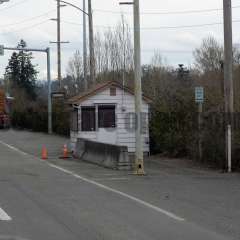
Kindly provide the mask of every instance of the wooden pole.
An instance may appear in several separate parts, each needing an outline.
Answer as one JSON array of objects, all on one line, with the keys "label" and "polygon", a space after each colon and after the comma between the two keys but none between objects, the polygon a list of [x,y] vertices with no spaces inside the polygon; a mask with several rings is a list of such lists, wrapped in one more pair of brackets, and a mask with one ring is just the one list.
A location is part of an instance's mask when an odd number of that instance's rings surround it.
[{"label": "wooden pole", "polygon": [[233,55],[232,32],[232,9],[231,0],[223,0],[224,18],[224,84],[225,106],[225,114],[227,115],[226,128],[225,126],[226,136],[226,154],[228,166],[228,171],[231,172],[231,170],[229,167],[231,164],[231,158],[232,146],[231,141],[233,140],[228,137],[233,135],[232,134],[232,119],[234,110],[233,97]]}]

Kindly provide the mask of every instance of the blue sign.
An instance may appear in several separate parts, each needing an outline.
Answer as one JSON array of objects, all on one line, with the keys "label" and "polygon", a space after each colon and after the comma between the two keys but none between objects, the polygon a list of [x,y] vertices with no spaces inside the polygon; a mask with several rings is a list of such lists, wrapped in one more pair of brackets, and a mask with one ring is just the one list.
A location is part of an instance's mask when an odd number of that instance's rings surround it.
[{"label": "blue sign", "polygon": [[203,103],[204,101],[204,88],[202,87],[195,87],[195,102],[199,103]]}]

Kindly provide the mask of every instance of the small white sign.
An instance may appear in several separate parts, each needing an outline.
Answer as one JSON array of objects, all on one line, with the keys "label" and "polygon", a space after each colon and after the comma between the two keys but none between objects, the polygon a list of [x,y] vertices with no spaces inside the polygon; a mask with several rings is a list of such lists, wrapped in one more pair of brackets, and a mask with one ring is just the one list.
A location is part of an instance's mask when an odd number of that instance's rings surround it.
[{"label": "small white sign", "polygon": [[4,45],[0,45],[0,56],[4,56]]},{"label": "small white sign", "polygon": [[196,87],[195,90],[195,102],[199,103],[203,103],[204,101],[204,88],[202,87]]}]

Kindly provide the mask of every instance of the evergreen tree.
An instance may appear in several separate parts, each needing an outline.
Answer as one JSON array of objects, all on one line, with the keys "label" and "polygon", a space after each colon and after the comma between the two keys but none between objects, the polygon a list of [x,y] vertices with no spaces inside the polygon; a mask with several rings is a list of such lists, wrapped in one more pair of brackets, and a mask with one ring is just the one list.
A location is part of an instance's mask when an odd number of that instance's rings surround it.
[{"label": "evergreen tree", "polygon": [[20,50],[18,53],[16,52],[13,53],[6,68],[6,73],[8,76],[10,80],[13,87],[18,87],[25,90],[30,99],[34,100],[36,97],[36,84],[37,72],[34,65],[32,63],[32,53],[30,52],[25,51],[24,49],[27,45],[25,41],[21,40],[17,46]]}]

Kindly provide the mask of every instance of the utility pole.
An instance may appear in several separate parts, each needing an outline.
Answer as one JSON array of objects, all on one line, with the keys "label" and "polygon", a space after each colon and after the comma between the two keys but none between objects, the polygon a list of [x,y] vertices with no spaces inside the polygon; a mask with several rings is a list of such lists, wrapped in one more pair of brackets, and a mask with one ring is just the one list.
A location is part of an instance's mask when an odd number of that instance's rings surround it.
[{"label": "utility pole", "polygon": [[[122,33],[123,37],[122,35],[123,43],[122,41],[123,47],[123,64],[122,79],[122,83],[123,87],[125,87],[126,77],[126,48],[125,33],[125,24],[123,16],[122,17],[122,28],[123,32]],[[123,90],[122,99],[122,108],[124,108],[124,99],[125,93]]]},{"label": "utility pole", "polygon": [[132,2],[121,2],[118,4],[123,5],[133,5],[134,17],[134,75],[135,97],[135,125],[136,123],[135,130],[135,140],[136,144],[135,157],[135,161],[134,174],[139,175],[143,175],[145,174],[144,167],[143,152],[142,139],[142,131],[141,127],[142,123],[142,80],[141,57],[141,46],[140,23],[140,11],[139,0],[135,0]]},{"label": "utility pole", "polygon": [[60,10],[61,6],[60,4],[60,0],[57,0],[57,57],[58,73],[59,89],[62,89],[62,83],[61,66],[61,15]]},{"label": "utility pole", "polygon": [[[60,7],[66,6],[70,6],[82,12],[83,14],[83,56],[84,74],[84,89],[87,89],[88,85],[87,78],[87,42],[86,25],[86,15],[89,16],[89,15],[86,11],[86,0],[83,0],[83,9],[82,9],[74,4],[71,3],[67,1],[61,0],[57,0],[61,3],[66,4],[64,5],[60,5]],[[67,43],[69,42],[64,42],[58,41],[61,43]],[[93,35],[93,30],[91,34]],[[93,45],[92,43],[91,46]],[[60,17],[60,14],[59,15]]]},{"label": "utility pole", "polygon": [[[86,26],[86,14],[83,14],[83,57],[84,73],[84,90],[87,90],[88,86],[87,81],[87,43]],[[83,11],[86,12],[86,0],[83,0]]]},{"label": "utility pole", "polygon": [[135,71],[134,69],[135,77],[135,107],[136,115],[135,113],[136,119],[136,132],[135,136],[136,140],[135,166],[135,172],[137,175],[141,175],[145,174],[144,170],[143,157],[142,140],[141,127],[141,123],[142,101],[142,88],[141,79],[142,75],[141,62],[141,43],[140,38],[141,40],[140,31],[140,13],[139,0],[134,0],[134,6],[133,4],[134,12],[134,61]]},{"label": "utility pole", "polygon": [[233,122],[232,120],[234,111],[234,107],[233,86],[233,54],[232,31],[232,7],[231,0],[223,0],[224,18],[224,86],[225,108],[225,114],[227,115],[226,130],[225,128],[226,136],[226,154],[228,166],[228,172],[232,172],[232,166],[231,168],[232,162],[232,131],[233,125],[232,127]]},{"label": "utility pole", "polygon": [[95,83],[95,61],[94,44],[93,26],[92,8],[92,5],[91,0],[88,0],[88,7],[89,25],[89,44],[90,62],[90,83],[93,84]]},{"label": "utility pole", "polygon": [[61,57],[61,44],[66,43],[70,43],[67,41],[63,42],[62,40],[61,42],[61,7],[65,7],[67,5],[61,5],[62,0],[56,0],[57,2],[57,18],[55,18],[49,19],[57,22],[57,41],[51,41],[50,43],[58,44],[57,45],[57,66],[58,78],[57,76],[59,83],[59,90],[61,91],[63,89],[62,82],[62,74]]},{"label": "utility pole", "polygon": [[52,126],[52,94],[51,77],[51,67],[50,52],[50,48],[48,48],[46,49],[47,57],[47,71],[48,87],[48,133],[51,134],[52,134],[53,131]]}]

